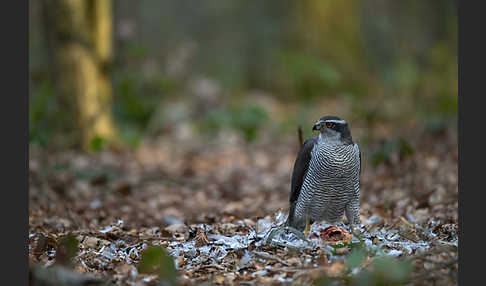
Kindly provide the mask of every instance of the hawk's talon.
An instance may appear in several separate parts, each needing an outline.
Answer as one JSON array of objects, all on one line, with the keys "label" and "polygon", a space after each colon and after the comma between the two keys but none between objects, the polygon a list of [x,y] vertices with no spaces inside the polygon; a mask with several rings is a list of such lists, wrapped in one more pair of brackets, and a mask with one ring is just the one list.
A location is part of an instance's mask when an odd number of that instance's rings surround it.
[{"label": "hawk's talon", "polygon": [[268,243],[271,243],[274,237],[284,231],[289,231],[294,234],[299,238],[302,240],[306,241],[306,237],[302,232],[295,228],[290,226],[279,226],[281,227],[277,227],[271,230],[266,239],[267,244]]}]

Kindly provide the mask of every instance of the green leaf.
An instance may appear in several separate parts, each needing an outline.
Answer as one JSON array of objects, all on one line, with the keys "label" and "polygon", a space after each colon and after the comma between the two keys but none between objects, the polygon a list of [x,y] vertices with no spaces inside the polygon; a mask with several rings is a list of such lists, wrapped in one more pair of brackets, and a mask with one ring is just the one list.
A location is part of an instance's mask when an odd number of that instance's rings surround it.
[{"label": "green leaf", "polygon": [[352,283],[351,284],[351,285],[360,286],[369,286],[376,285],[375,281],[374,280],[373,273],[365,269],[364,269],[354,278]]},{"label": "green leaf", "polygon": [[384,143],[372,156],[372,165],[376,166],[390,159],[393,153],[398,153],[402,159],[414,153],[414,150],[411,144],[402,138],[393,138],[384,142]]},{"label": "green leaf", "polygon": [[399,144],[400,156],[405,157],[413,154],[414,153],[414,149],[413,148],[405,139],[401,138],[399,140]]},{"label": "green leaf", "polygon": [[256,139],[258,132],[262,127],[265,123],[268,117],[266,110],[262,106],[250,104],[246,104],[241,107],[235,108],[231,111],[232,116],[232,120],[231,124],[242,133],[247,142],[250,142]]},{"label": "green leaf", "polygon": [[367,254],[363,249],[359,248],[354,248],[351,252],[346,258],[346,264],[349,270],[350,269],[351,270],[356,267],[360,266],[366,257]]},{"label": "green leaf", "polygon": [[67,264],[71,263],[73,258],[75,257],[77,253],[79,248],[78,247],[79,243],[76,237],[72,234],[68,234],[60,239],[58,243],[58,246],[56,252],[56,262],[60,264]]},{"label": "green leaf", "polygon": [[325,286],[332,285],[333,279],[330,279],[332,278],[325,276],[323,276],[313,281],[312,285],[317,286]]},{"label": "green leaf", "polygon": [[157,273],[160,278],[167,280],[172,283],[175,283],[176,278],[177,274],[174,262],[172,258],[165,249],[160,246],[151,246],[142,252],[140,262],[138,266],[138,271],[141,273]]},{"label": "green leaf", "polygon": [[384,284],[401,285],[402,283],[406,283],[409,279],[411,274],[412,268],[410,261],[406,260],[397,260],[396,258],[388,257],[380,257],[371,262],[374,268],[374,272],[376,279]]},{"label": "green leaf", "polygon": [[106,140],[103,138],[99,136],[95,136],[95,137],[91,139],[90,144],[91,149],[95,151],[100,151],[106,143]]}]

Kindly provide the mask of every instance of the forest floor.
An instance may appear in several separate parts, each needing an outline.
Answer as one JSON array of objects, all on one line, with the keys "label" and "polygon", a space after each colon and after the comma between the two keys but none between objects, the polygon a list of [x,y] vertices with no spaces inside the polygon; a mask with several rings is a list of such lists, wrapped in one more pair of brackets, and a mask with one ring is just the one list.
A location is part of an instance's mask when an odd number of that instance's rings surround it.
[{"label": "forest floor", "polygon": [[[325,222],[313,224],[309,237],[305,241],[290,233],[282,233],[269,240],[269,231],[283,222],[287,213],[291,173],[297,150],[297,139],[275,143],[275,139],[249,145],[238,140],[196,144],[182,144],[165,139],[144,142],[136,151],[106,150],[91,154],[70,151],[54,152],[31,147],[29,165],[29,253],[31,285],[53,285],[69,280],[70,285],[167,285],[172,281],[183,285],[204,284],[288,284],[355,285],[400,285],[456,285],[458,262],[458,170],[457,130],[452,128],[439,135],[421,134],[409,140],[415,151],[408,156],[401,156],[399,151],[387,155],[386,160],[375,166],[370,163],[370,156],[365,155],[361,179],[361,226],[351,231],[345,222],[331,228]],[[140,261],[158,256],[158,244],[173,258],[176,270],[173,274],[162,253],[156,262],[144,261],[156,269],[158,262],[165,264],[159,272],[145,273]]]}]

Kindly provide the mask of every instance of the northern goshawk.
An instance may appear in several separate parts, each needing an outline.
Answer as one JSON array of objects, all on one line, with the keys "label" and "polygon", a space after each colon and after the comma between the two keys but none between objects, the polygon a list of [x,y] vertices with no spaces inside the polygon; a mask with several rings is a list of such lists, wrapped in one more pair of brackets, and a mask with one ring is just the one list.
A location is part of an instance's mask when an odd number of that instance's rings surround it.
[{"label": "northern goshawk", "polygon": [[358,145],[353,142],[348,123],[337,116],[325,116],[318,120],[313,127],[313,130],[317,130],[321,133],[315,137],[307,139],[302,146],[299,152],[294,165],[291,182],[290,204],[289,215],[286,224],[301,231],[305,229],[306,237],[310,226],[314,221],[320,221],[324,220],[330,223],[334,223],[341,219],[344,212],[351,225],[360,224],[360,184],[361,154]]}]

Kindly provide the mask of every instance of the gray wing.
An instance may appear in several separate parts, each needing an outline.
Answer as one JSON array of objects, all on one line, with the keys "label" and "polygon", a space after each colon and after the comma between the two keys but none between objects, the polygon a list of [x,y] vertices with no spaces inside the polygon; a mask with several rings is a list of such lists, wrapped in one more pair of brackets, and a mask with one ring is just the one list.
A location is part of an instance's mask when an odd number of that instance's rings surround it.
[{"label": "gray wing", "polygon": [[294,214],[295,203],[297,202],[309,165],[311,157],[311,152],[314,146],[317,142],[317,137],[313,137],[306,140],[302,146],[298,154],[294,165],[291,182],[291,191],[289,200],[290,204],[289,216],[286,224],[292,225],[293,218]]},{"label": "gray wing", "polygon": [[304,179],[308,169],[311,157],[311,152],[314,146],[317,142],[317,137],[313,137],[315,138],[310,138],[306,140],[302,146],[301,150],[299,152],[294,165],[291,182],[291,192],[289,201],[292,203],[298,199],[302,185],[303,185]]}]

